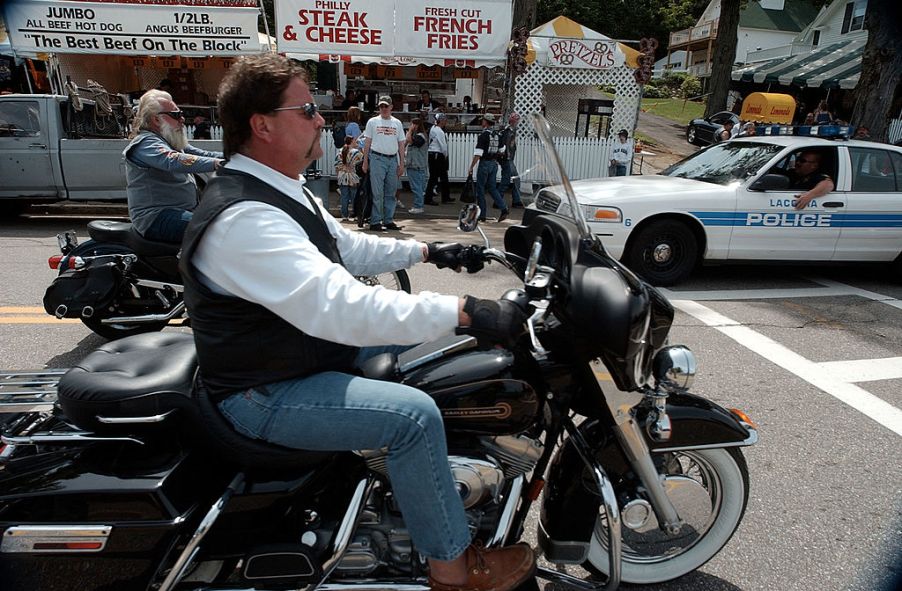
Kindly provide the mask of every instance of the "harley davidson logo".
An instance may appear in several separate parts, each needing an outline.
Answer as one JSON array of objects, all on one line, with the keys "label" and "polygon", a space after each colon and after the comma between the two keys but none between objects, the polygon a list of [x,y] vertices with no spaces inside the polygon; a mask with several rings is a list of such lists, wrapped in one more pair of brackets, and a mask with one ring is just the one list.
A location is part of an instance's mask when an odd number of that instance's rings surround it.
[{"label": "harley davidson logo", "polygon": [[455,419],[485,418],[492,418],[500,420],[508,418],[512,412],[511,406],[507,403],[499,403],[493,406],[489,407],[443,409],[442,414],[444,418]]}]

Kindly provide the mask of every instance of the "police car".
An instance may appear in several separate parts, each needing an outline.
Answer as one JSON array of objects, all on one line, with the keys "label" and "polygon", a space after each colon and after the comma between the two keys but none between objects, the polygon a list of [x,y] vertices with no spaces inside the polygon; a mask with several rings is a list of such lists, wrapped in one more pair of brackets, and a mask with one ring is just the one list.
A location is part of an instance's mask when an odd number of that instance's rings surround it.
[{"label": "police car", "polygon": [[[655,285],[673,285],[688,276],[698,264],[708,261],[852,261],[893,262],[902,268],[902,148],[880,143],[791,136],[759,136],[737,139],[705,148],[656,175],[586,179],[572,183],[589,225],[610,253]],[[821,158],[820,170],[835,181],[835,190],[798,211],[794,207],[799,190],[789,190],[787,172],[793,170],[796,157],[813,149]],[[539,191],[531,208],[554,212],[570,207],[553,186]]]}]

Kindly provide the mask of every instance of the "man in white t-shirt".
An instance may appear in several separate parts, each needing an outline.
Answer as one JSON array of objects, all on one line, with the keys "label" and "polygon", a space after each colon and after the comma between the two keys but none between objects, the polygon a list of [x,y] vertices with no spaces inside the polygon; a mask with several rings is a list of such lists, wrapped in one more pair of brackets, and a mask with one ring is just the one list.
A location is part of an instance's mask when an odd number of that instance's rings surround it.
[{"label": "man in white t-shirt", "polygon": [[367,122],[365,130],[366,141],[364,147],[363,171],[368,172],[371,185],[373,205],[370,220],[370,230],[376,231],[397,230],[401,229],[393,221],[394,212],[396,207],[396,195],[399,179],[404,173],[405,135],[402,123],[391,115],[392,99],[388,96],[381,96],[378,101],[379,115],[372,118]]}]

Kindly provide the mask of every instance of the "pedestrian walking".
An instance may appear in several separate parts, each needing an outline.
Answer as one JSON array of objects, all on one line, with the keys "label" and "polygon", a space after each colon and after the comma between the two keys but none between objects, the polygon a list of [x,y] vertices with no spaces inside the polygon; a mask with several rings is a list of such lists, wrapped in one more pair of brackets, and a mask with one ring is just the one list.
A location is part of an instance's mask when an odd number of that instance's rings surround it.
[{"label": "pedestrian walking", "polygon": [[494,114],[486,113],[481,116],[482,130],[478,138],[471,163],[467,175],[473,175],[473,168],[477,169],[475,186],[478,205],[481,211],[479,221],[486,221],[486,209],[485,192],[489,191],[496,207],[501,209],[497,222],[507,219],[510,213],[498,190],[496,178],[498,170],[498,159],[500,147],[500,135],[494,128],[496,119]]},{"label": "pedestrian walking", "polygon": [[523,208],[519,187],[520,183],[514,158],[517,150],[517,130],[520,119],[519,114],[515,112],[510,114],[507,125],[501,132],[501,151],[499,157],[499,163],[501,170],[501,185],[499,191],[503,200],[508,187],[511,187],[512,203],[512,208]]},{"label": "pedestrian walking", "polygon": [[424,204],[438,206],[433,197],[436,186],[440,190],[442,203],[450,203],[454,201],[450,196],[450,189],[448,176],[449,166],[447,138],[444,129],[447,123],[447,117],[445,113],[439,112],[435,114],[436,122],[429,131],[428,160],[428,166],[429,178],[425,193],[426,198]]}]

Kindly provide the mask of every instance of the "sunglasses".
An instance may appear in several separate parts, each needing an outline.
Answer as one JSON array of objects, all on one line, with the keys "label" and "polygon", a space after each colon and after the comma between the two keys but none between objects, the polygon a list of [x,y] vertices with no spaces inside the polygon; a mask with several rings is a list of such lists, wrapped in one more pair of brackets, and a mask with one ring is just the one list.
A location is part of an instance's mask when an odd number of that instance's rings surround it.
[{"label": "sunglasses", "polygon": [[295,106],[291,106],[281,107],[273,109],[274,112],[283,111],[299,110],[304,112],[304,113],[308,118],[312,119],[317,115],[318,111],[317,105],[313,103],[304,103],[306,104]]},{"label": "sunglasses", "polygon": [[185,113],[182,111],[169,111],[165,112],[161,112],[158,114],[165,115],[171,117],[176,120],[179,120],[185,117]]}]

